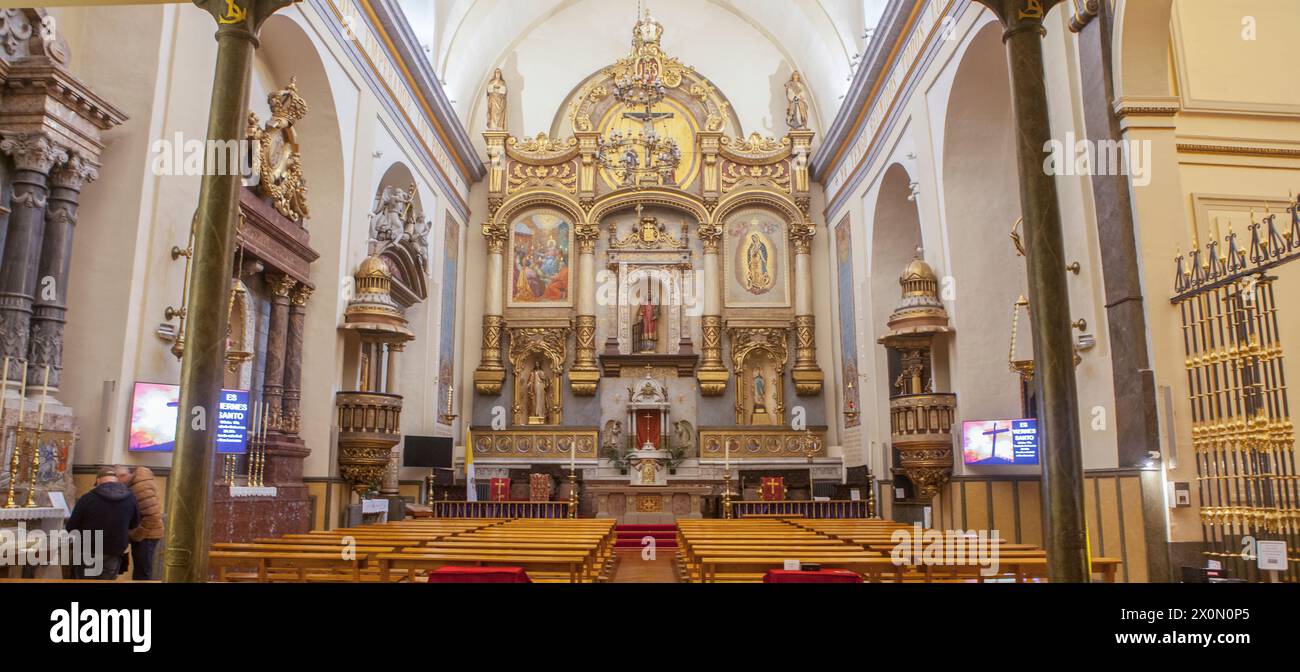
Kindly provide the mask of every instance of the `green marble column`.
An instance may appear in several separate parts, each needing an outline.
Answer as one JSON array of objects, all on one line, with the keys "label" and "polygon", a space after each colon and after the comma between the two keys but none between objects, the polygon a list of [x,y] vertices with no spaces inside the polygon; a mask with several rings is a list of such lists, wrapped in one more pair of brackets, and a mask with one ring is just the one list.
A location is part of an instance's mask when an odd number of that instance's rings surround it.
[{"label": "green marble column", "polygon": [[995,12],[1005,28],[1003,39],[1008,55],[1016,136],[1021,207],[1023,216],[1035,364],[1035,384],[1039,389],[1039,431],[1043,468],[1044,535],[1049,564],[1049,577],[1052,582],[1089,582],[1084,508],[1082,454],[1072,332],[1060,209],[1054,176],[1044,171],[1045,147],[1051,136],[1042,49],[1044,16],[1059,0],[975,0]]},{"label": "green marble column", "polygon": [[[182,365],[177,431],[168,491],[171,509],[165,534],[164,582],[202,582],[207,580],[208,531],[217,406],[225,369],[225,339],[241,176],[237,174],[205,174],[201,181],[190,282],[186,342]],[[209,141],[243,140],[247,117],[251,69],[261,24],[274,12],[290,4],[293,0],[195,0],[195,4],[212,14],[219,26],[215,37],[218,47],[207,133]]]}]

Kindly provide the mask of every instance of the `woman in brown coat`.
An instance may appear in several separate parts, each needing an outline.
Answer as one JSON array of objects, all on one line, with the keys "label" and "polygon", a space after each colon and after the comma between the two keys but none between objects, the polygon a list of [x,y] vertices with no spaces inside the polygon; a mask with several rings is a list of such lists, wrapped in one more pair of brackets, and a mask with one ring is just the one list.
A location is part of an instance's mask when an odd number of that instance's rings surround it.
[{"label": "woman in brown coat", "polygon": [[140,526],[130,531],[133,579],[138,580],[149,580],[153,578],[154,554],[159,541],[163,537],[162,501],[154,475],[150,469],[144,466],[134,467],[133,473],[128,473],[125,467],[118,467],[118,477],[120,482],[127,484],[138,502],[141,518]]}]

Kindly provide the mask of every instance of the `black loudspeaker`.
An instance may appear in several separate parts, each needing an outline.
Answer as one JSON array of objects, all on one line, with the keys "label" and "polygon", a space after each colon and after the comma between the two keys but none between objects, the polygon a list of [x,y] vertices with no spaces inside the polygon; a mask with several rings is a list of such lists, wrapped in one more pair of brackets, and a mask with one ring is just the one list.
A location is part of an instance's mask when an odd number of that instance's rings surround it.
[{"label": "black loudspeaker", "polygon": [[443,469],[450,469],[452,465],[452,456],[453,440],[449,437],[417,436],[409,435],[405,437],[403,466],[408,467]]}]

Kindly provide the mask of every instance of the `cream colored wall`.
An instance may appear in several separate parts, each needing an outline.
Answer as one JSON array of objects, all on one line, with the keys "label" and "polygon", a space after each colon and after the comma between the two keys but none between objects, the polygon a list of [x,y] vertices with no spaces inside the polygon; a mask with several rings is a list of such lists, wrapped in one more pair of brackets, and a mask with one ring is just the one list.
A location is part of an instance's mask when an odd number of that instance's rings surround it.
[{"label": "cream colored wall", "polygon": [[[71,70],[131,117],[123,126],[108,133],[101,178],[86,187],[74,249],[62,399],[77,410],[83,434],[75,460],[79,464],[122,462],[167,467],[169,454],[126,454],[131,385],[136,381],[176,382],[181,367],[154,332],[167,306],[179,304],[183,269],[168,253],[173,245],[185,247],[200,180],[197,176],[155,176],[151,169],[151,144],[155,139],[204,138],[215,58],[214,25],[209,15],[192,6],[164,6],[55,9],[56,19],[72,50]],[[402,393],[409,399],[403,430],[408,433],[433,434],[432,399],[435,394],[443,222],[451,195],[442,191],[415,148],[401,135],[399,123],[380,103],[328,27],[337,18],[319,16],[313,7],[300,4],[282,11],[267,23],[253,73],[249,104],[264,122],[268,115],[266,92],[286,85],[289,76],[299,74],[299,91],[312,107],[302,140],[312,216],[306,224],[320,258],[311,267],[315,292],[307,307],[303,365],[302,434],[312,452],[303,465],[308,478],[335,474],[333,397],[342,385],[343,342],[337,330],[345,306],[344,281],[365,256],[369,212],[380,177],[395,161],[407,165],[415,176],[427,216],[433,218],[430,300],[410,312],[416,340],[405,353]],[[116,394],[104,396],[102,381],[117,381]]]},{"label": "cream colored wall", "polygon": [[[1156,384],[1172,388],[1174,426],[1172,436],[1178,459],[1167,473],[1168,480],[1190,482],[1194,506],[1170,512],[1171,538],[1175,541],[1200,541],[1202,533],[1199,522],[1195,459],[1191,446],[1189,407],[1179,314],[1167,299],[1173,294],[1173,258],[1177,249],[1188,250],[1193,227],[1199,228],[1201,244],[1206,243],[1211,222],[1196,221],[1192,194],[1216,194],[1241,198],[1244,205],[1265,198],[1283,199],[1300,189],[1300,89],[1288,85],[1271,64],[1286,63],[1300,25],[1300,15],[1286,4],[1257,0],[1228,0],[1218,3],[1174,1],[1170,37],[1172,64],[1168,86],[1181,110],[1175,117],[1126,120],[1128,138],[1150,141],[1155,155],[1151,185],[1132,188],[1138,230]],[[1281,340],[1284,353],[1300,350],[1300,311],[1294,310],[1288,293],[1300,290],[1300,267],[1293,263],[1276,270]],[[1231,149],[1223,153],[1202,153],[1178,144],[1268,147],[1270,155]],[[1256,18],[1256,41],[1242,39],[1243,17]],[[1240,219],[1234,231],[1245,235]],[[1168,437],[1170,427],[1162,427],[1162,435]],[[1171,453],[1167,437],[1164,452]]]},{"label": "cream colored wall", "polygon": [[[874,340],[887,330],[884,320],[897,300],[896,278],[906,260],[895,269],[873,269],[874,229],[882,178],[891,165],[902,164],[918,185],[915,203],[928,262],[952,293],[943,297],[957,335],[935,355],[939,368],[947,367],[950,380],[937,382],[958,394],[958,421],[1019,415],[1019,390],[1006,362],[1012,300],[1024,290],[1023,259],[1014,256],[1007,234],[1019,208],[1014,151],[1000,159],[982,155],[971,157],[945,145],[950,120],[950,98],[971,40],[995,18],[974,2],[953,19],[929,66],[912,74],[919,79],[896,121],[875,140],[881,151],[862,169],[864,176],[829,217],[832,225],[847,213],[854,223],[854,252],[859,282],[889,278],[889,289],[857,286],[859,370],[873,374],[861,386],[863,417],[860,439],[875,474],[888,473],[879,448],[889,442],[887,369],[883,350]],[[1069,275],[1072,316],[1086,319],[1099,344],[1087,353],[1076,371],[1080,393],[1080,420],[1084,435],[1084,468],[1113,468],[1117,461],[1113,418],[1114,404],[1095,218],[1090,205],[1091,186],[1085,177],[1059,177],[1058,182],[1067,255],[1084,267],[1079,276]],[[1053,135],[1063,138],[1067,130],[1081,136],[1082,120],[1075,39],[1066,29],[1064,13],[1055,10],[1048,18],[1049,33],[1044,45]],[[994,477],[1005,474],[1037,474],[1037,467],[964,468],[958,451],[954,473]],[[1005,185],[961,192],[960,181],[991,176],[983,171],[1006,175]],[[961,126],[955,131],[963,141],[996,129]],[[971,76],[980,86],[1003,73],[991,71]],[[951,159],[970,159],[951,175],[944,171]],[[1000,213],[987,221],[971,212]],[[954,433],[954,447],[960,449],[959,431]],[[1093,419],[1103,417],[1094,430]]]}]

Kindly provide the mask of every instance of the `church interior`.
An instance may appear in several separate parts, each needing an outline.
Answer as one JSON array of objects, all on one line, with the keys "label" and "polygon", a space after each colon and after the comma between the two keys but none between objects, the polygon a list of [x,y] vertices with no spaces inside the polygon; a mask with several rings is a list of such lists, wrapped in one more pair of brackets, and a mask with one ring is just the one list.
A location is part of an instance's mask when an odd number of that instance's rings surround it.
[{"label": "church interior", "polygon": [[[107,548],[118,582],[876,583],[1300,582],[1300,484],[1284,357],[1300,351],[1300,309],[1283,298],[1300,284],[1300,89],[1268,65],[1293,63],[1300,4],[1274,0],[213,0],[119,4],[52,1],[51,6],[0,8],[0,382],[0,582],[53,582],[92,578],[50,558],[60,534],[125,525],[128,550]],[[110,489],[137,503],[132,522],[86,523],[112,507]]]}]

